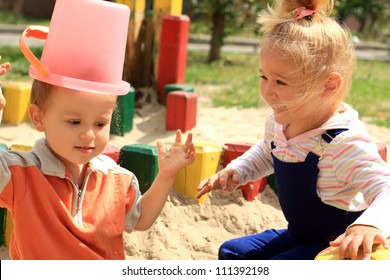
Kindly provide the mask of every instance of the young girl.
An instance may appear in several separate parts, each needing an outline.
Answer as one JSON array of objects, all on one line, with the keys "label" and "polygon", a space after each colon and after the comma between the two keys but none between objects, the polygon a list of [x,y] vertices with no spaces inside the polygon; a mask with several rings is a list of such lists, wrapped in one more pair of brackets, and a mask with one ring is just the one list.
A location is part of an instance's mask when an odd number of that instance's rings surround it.
[{"label": "young girl", "polygon": [[256,144],[242,156],[233,161],[225,168],[202,182],[198,188],[198,197],[218,187],[230,191],[247,182],[274,173],[276,180],[278,198],[283,212],[288,222],[288,229],[274,230],[226,241],[219,249],[219,259],[312,259],[322,250],[330,245],[339,247],[340,258],[356,259],[358,248],[362,246],[365,259],[370,259],[373,243],[381,243],[388,249],[387,238],[390,234],[390,166],[380,158],[376,145],[367,133],[362,122],[358,120],[358,113],[342,101],[349,91],[354,61],[354,53],[348,33],[333,19],[328,17],[333,7],[333,1],[276,1],[275,7],[260,14],[259,20],[264,34],[260,54],[261,95],[274,111],[267,120],[263,140]]}]

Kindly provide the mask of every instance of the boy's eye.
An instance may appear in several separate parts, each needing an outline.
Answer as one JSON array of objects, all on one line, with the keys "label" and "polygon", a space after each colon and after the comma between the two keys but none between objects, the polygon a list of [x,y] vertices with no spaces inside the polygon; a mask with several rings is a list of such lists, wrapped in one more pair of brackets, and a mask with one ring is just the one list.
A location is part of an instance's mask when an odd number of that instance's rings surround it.
[{"label": "boy's eye", "polygon": [[68,122],[72,125],[77,125],[81,123],[79,120],[69,120]]},{"label": "boy's eye", "polygon": [[95,124],[96,126],[101,128],[105,126],[107,124],[103,122],[99,122]]}]

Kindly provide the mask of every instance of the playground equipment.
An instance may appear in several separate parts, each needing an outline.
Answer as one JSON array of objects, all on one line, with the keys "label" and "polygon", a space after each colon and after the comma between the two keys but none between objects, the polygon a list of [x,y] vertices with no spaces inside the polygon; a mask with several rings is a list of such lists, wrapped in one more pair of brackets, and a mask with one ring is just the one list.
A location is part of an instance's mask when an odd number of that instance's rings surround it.
[{"label": "playground equipment", "polygon": [[188,16],[184,15],[180,16],[173,16],[167,15],[162,18],[162,24],[160,42],[160,48],[158,64],[157,83],[157,87],[160,102],[164,103],[165,96],[164,91],[166,85],[174,83],[185,83],[185,73],[187,58],[187,50],[190,20]]},{"label": "playground equipment", "polygon": [[4,83],[3,92],[4,96],[7,102],[7,106],[4,109],[3,117],[3,121],[13,125],[16,125],[22,122],[25,122],[29,120],[28,112],[28,108],[30,101],[31,83],[19,82],[10,82],[5,84]]},{"label": "playground equipment", "polygon": [[182,91],[174,91],[169,93],[167,97],[166,112],[166,130],[175,130],[180,129],[184,132],[190,130],[196,126],[197,106],[197,95],[190,92]]}]

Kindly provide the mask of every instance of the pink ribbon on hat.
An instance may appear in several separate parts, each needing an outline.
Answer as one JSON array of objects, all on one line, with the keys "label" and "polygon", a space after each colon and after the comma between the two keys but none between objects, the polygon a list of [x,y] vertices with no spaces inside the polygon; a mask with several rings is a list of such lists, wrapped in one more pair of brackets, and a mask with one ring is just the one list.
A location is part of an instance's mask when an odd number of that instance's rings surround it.
[{"label": "pink ribbon on hat", "polygon": [[313,14],[318,12],[318,10],[314,10],[308,9],[304,7],[300,7],[295,11],[295,15],[294,16],[296,20],[298,20],[306,17],[309,16],[313,15]]}]

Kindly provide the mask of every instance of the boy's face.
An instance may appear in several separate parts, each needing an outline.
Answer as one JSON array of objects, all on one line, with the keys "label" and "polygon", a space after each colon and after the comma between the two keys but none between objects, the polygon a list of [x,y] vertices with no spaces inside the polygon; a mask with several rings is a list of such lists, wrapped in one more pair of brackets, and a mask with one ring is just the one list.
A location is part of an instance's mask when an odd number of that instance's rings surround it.
[{"label": "boy's face", "polygon": [[102,152],[109,141],[111,116],[113,112],[116,102],[116,97],[108,95],[82,92],[59,87],[54,87],[47,102],[46,107],[44,111],[36,108],[39,112],[41,120],[40,122],[33,121],[37,129],[45,133],[47,144],[53,153],[64,162],[65,166],[85,164]]}]

